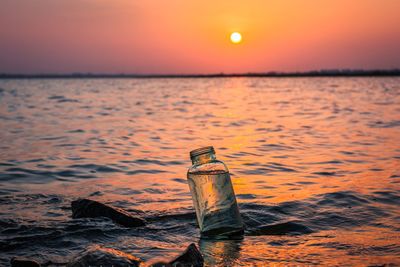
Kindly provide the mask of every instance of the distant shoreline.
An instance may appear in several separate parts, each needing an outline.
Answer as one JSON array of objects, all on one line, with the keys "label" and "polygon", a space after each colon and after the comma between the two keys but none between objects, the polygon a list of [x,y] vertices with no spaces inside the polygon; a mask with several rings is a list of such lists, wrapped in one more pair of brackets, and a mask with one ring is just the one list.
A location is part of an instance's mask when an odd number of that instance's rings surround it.
[{"label": "distant shoreline", "polygon": [[90,73],[80,73],[58,74],[14,74],[0,73],[0,79],[66,79],[103,78],[219,78],[242,77],[280,77],[284,78],[295,77],[375,77],[400,76],[400,69],[393,69],[389,70],[325,70],[301,72],[276,72],[254,73],[226,73],[204,74],[112,74]]}]

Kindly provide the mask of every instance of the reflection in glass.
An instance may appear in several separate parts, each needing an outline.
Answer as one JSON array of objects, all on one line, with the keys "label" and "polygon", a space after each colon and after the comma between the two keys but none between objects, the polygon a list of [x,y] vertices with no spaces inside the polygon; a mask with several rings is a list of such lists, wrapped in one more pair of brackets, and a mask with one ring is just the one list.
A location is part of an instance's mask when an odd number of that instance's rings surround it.
[{"label": "reflection in glass", "polygon": [[242,240],[217,240],[201,239],[199,242],[199,246],[202,253],[204,257],[206,267],[207,266],[233,266],[235,262],[239,259],[240,255],[241,246]]}]

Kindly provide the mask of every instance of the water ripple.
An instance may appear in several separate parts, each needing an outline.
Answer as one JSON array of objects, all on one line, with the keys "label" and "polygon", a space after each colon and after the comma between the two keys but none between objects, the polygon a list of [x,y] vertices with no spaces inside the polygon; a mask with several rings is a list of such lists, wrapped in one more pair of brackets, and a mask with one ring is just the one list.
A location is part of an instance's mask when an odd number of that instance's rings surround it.
[{"label": "water ripple", "polygon": [[[0,80],[0,205],[0,265],[8,265],[11,257],[18,255],[35,258],[44,265],[50,261],[64,265],[77,253],[91,244],[100,244],[134,254],[145,260],[173,258],[187,243],[198,242],[208,266],[251,266],[259,264],[310,265],[369,265],[400,264],[396,257],[399,252],[400,215],[399,172],[399,113],[400,109],[399,78],[378,78],[358,78],[268,79],[264,78],[200,79],[136,79]],[[242,240],[199,240],[199,233],[186,178],[187,167],[191,164],[188,151],[206,145],[214,145],[219,160],[224,161],[232,173],[232,180],[248,235]],[[125,229],[106,219],[71,219],[70,201],[80,197],[87,197],[125,209],[148,220],[148,226],[138,229]]]}]

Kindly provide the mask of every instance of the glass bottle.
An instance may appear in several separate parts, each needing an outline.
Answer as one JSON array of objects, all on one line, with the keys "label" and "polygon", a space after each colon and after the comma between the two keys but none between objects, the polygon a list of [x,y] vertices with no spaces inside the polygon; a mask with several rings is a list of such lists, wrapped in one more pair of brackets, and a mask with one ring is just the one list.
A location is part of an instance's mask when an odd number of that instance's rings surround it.
[{"label": "glass bottle", "polygon": [[197,149],[190,152],[190,156],[193,164],[188,170],[187,177],[196,212],[197,220],[201,233],[201,237],[228,238],[243,235],[243,223],[240,215],[228,169],[224,163],[216,159],[214,148],[211,146]]}]

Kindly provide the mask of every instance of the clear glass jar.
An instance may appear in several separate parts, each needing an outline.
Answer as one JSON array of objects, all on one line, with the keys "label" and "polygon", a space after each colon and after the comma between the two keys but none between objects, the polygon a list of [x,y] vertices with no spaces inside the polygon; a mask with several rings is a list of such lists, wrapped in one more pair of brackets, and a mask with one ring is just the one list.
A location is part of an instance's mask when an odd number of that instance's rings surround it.
[{"label": "clear glass jar", "polygon": [[201,232],[201,237],[228,238],[242,235],[244,227],[239,211],[228,169],[224,163],[216,159],[214,148],[211,146],[194,150],[189,153],[193,164],[188,170],[187,177],[197,217],[197,221]]}]

